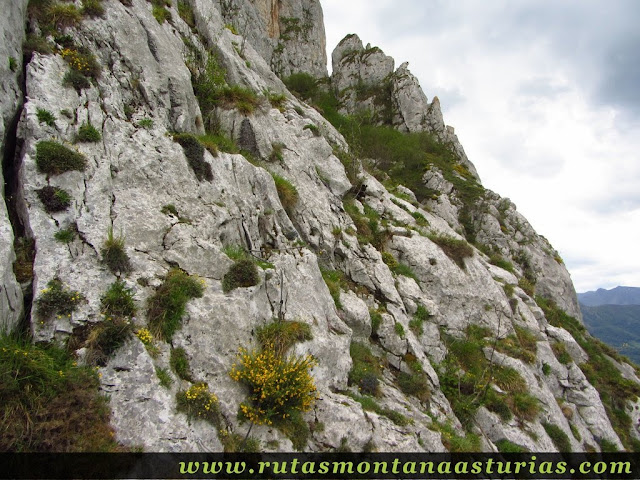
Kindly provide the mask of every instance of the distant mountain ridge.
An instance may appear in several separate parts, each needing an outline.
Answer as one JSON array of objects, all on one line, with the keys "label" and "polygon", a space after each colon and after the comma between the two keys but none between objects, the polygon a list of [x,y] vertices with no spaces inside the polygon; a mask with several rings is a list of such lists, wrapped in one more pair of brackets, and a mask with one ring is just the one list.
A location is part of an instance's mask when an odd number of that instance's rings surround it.
[{"label": "distant mountain ridge", "polygon": [[585,325],[590,333],[597,338],[610,345],[640,366],[640,305],[609,305],[587,306],[583,304],[581,308]]},{"label": "distant mountain ridge", "polygon": [[612,305],[640,305],[640,288],[634,287],[619,286],[610,290],[600,289],[596,291],[591,291],[582,293],[578,293],[578,299],[581,304],[587,306]]}]

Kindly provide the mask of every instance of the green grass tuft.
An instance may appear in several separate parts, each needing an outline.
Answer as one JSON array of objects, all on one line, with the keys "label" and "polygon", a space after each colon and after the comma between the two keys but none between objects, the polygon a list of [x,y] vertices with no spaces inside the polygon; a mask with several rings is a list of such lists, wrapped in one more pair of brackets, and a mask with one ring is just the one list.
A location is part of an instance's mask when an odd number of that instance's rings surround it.
[{"label": "green grass tuft", "polygon": [[204,292],[204,281],[189,275],[180,269],[174,268],[168,272],[163,283],[149,299],[147,306],[147,316],[150,328],[155,336],[170,341],[174,334],[181,326],[181,322],[187,303],[190,299],[202,297]]},{"label": "green grass tuft", "polygon": [[82,154],[54,141],[40,141],[36,146],[36,164],[40,172],[50,175],[58,175],[70,171],[84,171],[87,165],[87,160]]}]

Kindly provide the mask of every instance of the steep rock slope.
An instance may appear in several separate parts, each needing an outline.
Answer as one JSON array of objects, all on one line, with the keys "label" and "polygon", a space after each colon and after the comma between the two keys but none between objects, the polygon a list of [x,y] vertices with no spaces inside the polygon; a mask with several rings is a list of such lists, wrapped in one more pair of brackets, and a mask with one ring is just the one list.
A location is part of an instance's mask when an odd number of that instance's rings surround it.
[{"label": "steep rock slope", "polygon": [[[0,22],[0,57],[4,60],[0,66],[0,138],[2,142],[0,149],[2,164],[0,174],[10,182],[13,180],[13,172],[6,172],[14,165],[15,127],[23,96],[20,86],[22,70],[22,43],[25,37],[25,21],[27,0],[11,2]],[[0,205],[0,258],[6,259],[0,268],[0,333],[11,330],[17,325],[23,313],[23,302],[21,289],[14,275],[13,264],[16,259],[13,247],[14,236],[6,205],[4,201]],[[8,192],[3,181],[0,188],[4,199],[13,194],[14,185],[10,183]]]},{"label": "steep rock slope", "polygon": [[[510,203],[483,189],[451,130],[444,127],[434,100],[423,116],[406,113],[416,105],[397,94],[390,110],[391,124],[436,146],[446,159],[419,173],[415,192],[386,178],[364,158],[364,170],[344,136],[315,109],[293,96],[274,72],[262,30],[246,31],[247,41],[228,28],[222,3],[194,0],[169,7],[140,0],[102,0],[105,13],[59,29],[65,34],[49,37],[50,53],[36,52],[26,68],[26,102],[19,125],[21,206],[16,209],[37,246],[33,271],[34,310],[30,327],[35,341],[69,342],[81,360],[98,365],[102,390],[109,395],[117,441],[158,451],[232,449],[248,445],[229,441],[247,434],[264,450],[376,449],[383,451],[497,450],[513,443],[529,450],[631,448],[637,435],[632,407],[640,384],[632,368],[613,359],[588,337],[579,321],[565,314],[579,315],[569,276],[547,242],[535,233]],[[318,363],[311,371],[319,393],[313,409],[294,422],[252,425],[237,418],[248,389],[230,377],[240,349],[258,347],[266,326],[296,323],[303,333],[290,352],[313,355]],[[129,335],[109,351],[98,339],[114,321],[107,296],[115,284],[129,290],[138,313],[127,309]],[[184,412],[184,403],[204,385],[216,396],[216,428]],[[239,7],[246,19],[272,4],[257,2]],[[73,164],[46,166],[52,149]],[[231,286],[238,264],[255,273]],[[402,91],[410,74],[403,66],[393,91]],[[406,98],[426,98],[412,79]],[[322,72],[292,63],[281,75],[298,68],[318,76]],[[37,109],[47,110],[56,120],[42,123]],[[64,208],[46,206],[48,190]],[[71,81],[72,69],[91,79]],[[606,380],[597,374],[603,365],[611,369]],[[53,295],[69,300],[62,307],[51,300]],[[388,73],[394,62],[380,57]],[[323,30],[317,17],[311,30]],[[167,307],[158,296],[176,301]],[[172,311],[175,324],[164,323]],[[606,389],[619,386],[616,396]],[[353,113],[346,101],[343,113]]]},{"label": "steep rock slope", "polygon": [[244,38],[237,43],[240,50],[244,48],[246,39],[278,75],[289,75],[295,72],[305,72],[319,78],[327,75],[326,60],[326,42],[322,10],[319,0],[247,0],[231,1],[219,0],[217,3],[225,24]]}]

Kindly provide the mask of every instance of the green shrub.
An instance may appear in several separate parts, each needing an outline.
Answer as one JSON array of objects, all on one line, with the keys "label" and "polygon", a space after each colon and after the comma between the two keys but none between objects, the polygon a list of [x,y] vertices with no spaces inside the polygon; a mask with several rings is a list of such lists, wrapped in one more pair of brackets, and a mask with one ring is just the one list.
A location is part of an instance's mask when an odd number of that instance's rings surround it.
[{"label": "green shrub", "polygon": [[411,395],[417,398],[422,402],[428,401],[430,397],[430,391],[428,379],[424,373],[420,372],[408,373],[400,372],[397,377],[397,382],[402,392],[408,395]]},{"label": "green shrub", "polygon": [[239,365],[234,364],[230,374],[231,378],[246,385],[249,389],[249,399],[240,405],[240,416],[254,424],[276,425],[300,413],[310,410],[317,398],[316,388],[309,370],[316,365],[316,361],[309,355],[304,357],[288,356],[283,356],[270,349],[249,352],[243,349],[239,356]]},{"label": "green shrub", "polygon": [[220,134],[213,134],[209,133],[198,138],[202,145],[209,150],[214,157],[217,157],[219,151],[230,153],[239,153],[239,149],[235,142],[230,138]]},{"label": "green shrub", "polygon": [[513,264],[507,260],[498,253],[493,252],[489,255],[489,259],[490,263],[499,267],[511,273],[515,273],[515,270]]},{"label": "green shrub", "polygon": [[108,316],[122,318],[135,316],[137,309],[135,304],[133,291],[125,286],[126,284],[122,280],[115,280],[101,298],[102,313]]},{"label": "green shrub", "polygon": [[551,439],[559,452],[572,452],[571,443],[569,438],[565,432],[561,428],[556,425],[545,422],[542,422],[542,426],[543,426],[547,434]]},{"label": "green shrub", "polygon": [[532,297],[534,296],[535,292],[535,285],[531,281],[524,277],[521,277],[518,281],[518,286],[528,295]]},{"label": "green shrub", "polygon": [[100,395],[98,377],[89,367],[76,367],[74,360],[68,352],[51,346],[33,345],[27,342],[3,336],[0,340],[0,413],[0,452],[76,452],[85,451],[102,452],[117,451],[120,447],[114,442],[113,431],[109,424],[109,409],[105,398]]},{"label": "green shrub", "polygon": [[301,72],[299,73],[295,73],[284,79],[283,80],[288,90],[289,90],[302,100],[306,100],[315,97],[318,91],[317,80],[311,75],[307,73]]},{"label": "green shrub", "polygon": [[164,7],[166,6],[159,4],[154,4],[152,7],[152,14],[161,26],[165,21],[170,21],[172,18],[171,12]]},{"label": "green shrub", "polygon": [[67,244],[72,242],[75,238],[76,233],[76,229],[74,226],[70,226],[69,228],[63,229],[58,230],[54,235],[55,240],[61,243]]},{"label": "green shrub", "polygon": [[538,399],[527,393],[517,392],[507,398],[507,403],[517,417],[527,421],[534,421],[540,411],[540,405]]},{"label": "green shrub", "polygon": [[37,108],[37,112],[36,112],[38,120],[40,123],[44,123],[49,126],[54,127],[55,127],[55,117],[52,113],[45,109],[39,108]]},{"label": "green shrub", "polygon": [[411,278],[417,281],[419,280],[417,276],[413,270],[410,266],[400,262],[398,262],[398,264],[392,270],[396,275],[400,275],[405,276],[409,278]]},{"label": "green shrub", "polygon": [[398,322],[396,322],[394,326],[394,329],[396,333],[400,338],[404,338],[405,336],[405,332],[404,328],[402,324]]},{"label": "green shrub", "polygon": [[36,302],[37,308],[37,316],[42,321],[49,320],[55,313],[58,317],[65,316],[70,317],[72,313],[76,310],[79,304],[84,301],[84,296],[79,292],[68,289],[58,277],[57,277],[48,282],[47,287],[40,292],[40,295]]},{"label": "green shrub", "polygon": [[508,422],[513,418],[513,414],[510,407],[506,401],[504,394],[500,394],[494,389],[492,388],[486,391],[486,396],[484,399],[484,404],[487,409],[492,412],[498,415],[504,422]]},{"label": "green shrub", "polygon": [[350,346],[350,355],[352,359],[352,367],[349,373],[348,380],[350,385],[358,385],[362,393],[376,396],[378,392],[379,381],[381,377],[380,364],[380,359],[373,354],[367,345],[357,342],[352,342]]},{"label": "green shrub", "polygon": [[46,12],[47,22],[48,24],[53,26],[56,30],[61,31],[68,27],[75,27],[81,22],[82,18],[80,11],[73,4],[61,3],[52,3]]},{"label": "green shrub", "polygon": [[527,392],[527,385],[524,379],[517,370],[511,367],[503,366],[494,366],[493,377],[494,383],[503,390],[510,393],[523,392]]},{"label": "green shrub", "polygon": [[104,14],[104,8],[102,4],[102,0],[82,0],[82,14],[91,17],[102,17]]},{"label": "green shrub", "polygon": [[218,104],[224,108],[236,108],[243,114],[248,115],[252,114],[259,105],[259,100],[256,94],[252,91],[244,87],[237,85],[225,86],[218,91]]},{"label": "green shrub", "polygon": [[88,49],[81,47],[79,48],[72,47],[68,48],[64,48],[60,53],[69,66],[71,70],[94,79],[99,77],[101,72],[101,68],[96,58]]},{"label": "green shrub", "polygon": [[115,275],[119,273],[129,273],[132,269],[128,255],[125,249],[125,238],[121,235],[115,238],[112,226],[108,230],[107,238],[101,250],[102,259],[102,263],[106,265],[111,272]]},{"label": "green shrub", "polygon": [[174,135],[173,139],[182,146],[185,155],[191,168],[199,181],[205,180],[209,181],[213,181],[213,173],[211,167],[204,159],[204,147],[194,135],[185,133]]},{"label": "green shrub", "polygon": [[499,452],[504,453],[527,453],[531,451],[525,447],[510,441],[506,439],[502,439],[494,443],[497,447]]},{"label": "green shrub", "polygon": [[272,143],[272,151],[268,158],[269,162],[275,162],[277,161],[282,162],[284,159],[283,154],[284,144],[279,142],[274,142],[276,143]]},{"label": "green shrub", "polygon": [[299,199],[299,195],[297,189],[291,182],[280,176],[272,173],[272,176],[274,180],[278,195],[283,206],[287,213],[291,214]]},{"label": "green shrub", "polygon": [[220,426],[220,418],[218,400],[217,396],[210,392],[208,385],[205,383],[199,383],[191,386],[187,391],[180,391],[176,394],[177,406],[178,411],[184,412],[189,420],[193,420],[197,419],[206,421],[217,427]]},{"label": "green shrub", "polygon": [[53,53],[53,49],[47,38],[41,35],[37,35],[33,33],[28,33],[26,39],[23,44],[23,51],[26,58],[30,59],[35,51],[45,55]]},{"label": "green shrub", "polygon": [[131,337],[133,330],[130,320],[120,317],[106,317],[104,320],[92,328],[84,345],[88,349],[87,358],[91,364],[104,366],[111,355],[119,348]]},{"label": "green shrub", "polygon": [[609,440],[605,438],[603,438],[598,442],[599,444],[602,452],[606,452],[613,453],[620,451],[619,450],[617,446],[614,442]]},{"label": "green shrub", "polygon": [[321,136],[321,133],[319,129],[316,125],[312,124],[308,124],[304,126],[303,130],[307,130],[311,131],[313,135],[317,137]]},{"label": "green shrub", "polygon": [[33,265],[35,257],[35,240],[25,237],[16,237],[14,244],[16,259],[13,265],[13,269],[16,279],[20,283],[30,282],[33,278]]},{"label": "green shrub", "polygon": [[537,351],[537,339],[534,334],[523,328],[515,325],[516,334],[499,340],[496,344],[496,349],[512,357],[520,359],[529,364],[533,364],[535,362]]},{"label": "green shrub", "polygon": [[387,408],[382,408],[375,400],[375,399],[369,396],[361,396],[350,393],[346,394],[362,405],[363,410],[368,411],[372,411],[380,415],[388,418],[398,426],[405,426],[411,424],[410,420],[400,413]]},{"label": "green shrub", "polygon": [[189,275],[180,269],[174,268],[168,272],[163,283],[149,299],[148,304],[147,316],[150,327],[155,336],[170,341],[174,333],[180,328],[186,305],[190,299],[202,297],[204,292],[204,281]]},{"label": "green shrub", "polygon": [[171,349],[170,355],[170,367],[176,374],[179,378],[188,381],[193,382],[193,379],[188,358],[185,349],[181,347]]},{"label": "green shrub", "polygon": [[266,96],[270,103],[272,107],[284,112],[284,108],[286,103],[287,98],[285,94],[281,94],[266,92]]},{"label": "green shrub", "polygon": [[430,314],[426,308],[423,305],[419,305],[412,319],[410,320],[409,325],[410,329],[418,336],[422,335],[424,331],[424,322],[427,321],[430,316]]},{"label": "green shrub", "polygon": [[85,122],[81,125],[75,138],[75,142],[82,142],[95,143],[100,141],[102,137],[100,133],[90,122],[88,123]]},{"label": "green shrub", "polygon": [[196,24],[193,10],[191,6],[187,1],[183,0],[178,0],[177,5],[178,14],[183,20],[191,29],[195,29]]},{"label": "green shrub", "polygon": [[154,121],[150,118],[143,118],[138,121],[136,125],[137,127],[147,129],[147,130],[153,128],[154,125]]},{"label": "green shrub", "polygon": [[551,345],[552,350],[557,360],[562,364],[566,365],[572,362],[573,360],[571,356],[567,350],[565,344],[561,342],[553,342]]},{"label": "green shrub", "polygon": [[157,376],[161,386],[168,389],[170,388],[173,382],[173,380],[170,374],[167,369],[157,367],[155,368],[156,376]]},{"label": "green shrub", "polygon": [[263,349],[275,349],[276,352],[282,355],[286,353],[295,343],[311,340],[312,336],[310,326],[305,323],[294,321],[274,321],[274,322],[258,328],[256,334],[259,341]]},{"label": "green shrub", "polygon": [[87,165],[87,160],[82,154],[54,141],[39,141],[36,146],[36,164],[40,172],[50,175],[58,175],[68,171],[84,171]]},{"label": "green shrub", "polygon": [[220,103],[219,93],[225,84],[225,71],[219,64],[214,54],[209,53],[203,66],[199,65],[200,61],[196,57],[196,61],[192,63],[191,67],[192,73],[192,83],[194,91],[199,103],[203,115],[206,119],[210,114]]},{"label": "green shrub", "polygon": [[342,305],[340,301],[340,289],[346,287],[346,282],[344,278],[344,274],[342,272],[335,270],[329,270],[321,269],[321,273],[324,280],[327,286],[336,306],[339,310],[342,309]]},{"label": "green shrub", "polygon": [[16,71],[18,67],[18,63],[15,57],[11,56],[10,56],[8,60],[9,62],[9,67],[10,71],[15,72],[17,72]]},{"label": "green shrub", "polygon": [[241,435],[237,433],[230,433],[226,430],[222,430],[218,432],[220,440],[223,445],[224,452],[237,453],[235,452],[253,453],[257,453],[262,451],[261,445],[259,440],[250,436]]},{"label": "green shrub", "polygon": [[464,259],[473,256],[473,249],[466,241],[457,239],[446,235],[429,235],[429,239],[441,247],[445,254],[455,262],[459,267],[464,269],[465,267]]},{"label": "green shrub", "polygon": [[384,250],[381,254],[383,262],[389,267],[389,269],[393,271],[398,265],[398,262],[392,254]]},{"label": "green shrub", "polygon": [[379,328],[382,323],[382,317],[381,313],[377,310],[374,310],[370,309],[369,311],[370,315],[372,331],[372,336],[377,335],[377,333]]},{"label": "green shrub", "polygon": [[37,194],[44,207],[46,212],[51,213],[65,211],[71,204],[72,197],[68,192],[61,188],[50,186],[49,185],[35,191]]},{"label": "green shrub", "polygon": [[226,293],[237,288],[244,288],[253,286],[259,284],[259,275],[255,263],[247,259],[242,259],[235,262],[230,268],[228,272],[224,275],[222,283],[223,291]]},{"label": "green shrub", "polygon": [[352,218],[357,230],[357,237],[359,242],[364,244],[368,243],[379,250],[383,250],[386,243],[390,235],[384,224],[380,222],[380,215],[368,205],[364,205],[364,213],[361,213],[358,209],[352,198],[346,198],[343,204],[344,211]]},{"label": "green shrub", "polygon": [[162,207],[161,212],[162,213],[166,215],[172,215],[176,217],[179,217],[178,211],[174,204],[167,204]]},{"label": "green shrub", "polygon": [[65,86],[74,88],[75,90],[79,92],[84,89],[88,88],[92,85],[89,80],[86,76],[79,72],[73,69],[69,69],[63,78],[63,85]]}]

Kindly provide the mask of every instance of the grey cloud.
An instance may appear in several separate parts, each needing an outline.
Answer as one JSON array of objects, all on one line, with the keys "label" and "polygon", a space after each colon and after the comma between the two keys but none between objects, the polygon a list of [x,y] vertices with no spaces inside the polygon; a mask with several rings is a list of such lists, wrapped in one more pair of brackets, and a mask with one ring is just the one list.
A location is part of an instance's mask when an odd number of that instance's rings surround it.
[{"label": "grey cloud", "polygon": [[[581,88],[595,104],[615,106],[632,119],[640,119],[640,36],[637,32],[640,15],[640,3],[636,0],[617,0],[613,3],[596,0],[566,0],[562,2],[527,0],[516,2],[481,2],[466,0],[452,2],[440,0],[399,0],[392,3],[386,3],[378,9],[376,16],[378,24],[395,37],[412,36],[420,31],[426,39],[453,32],[450,40],[451,56],[469,56],[467,49],[490,56],[494,52],[526,52],[529,45],[542,44],[560,61],[571,76],[570,81]],[[470,40],[473,44],[464,44]]]},{"label": "grey cloud", "polygon": [[519,87],[519,94],[528,97],[544,97],[553,98],[570,90],[567,85],[561,85],[555,80],[549,77],[539,76],[540,77],[533,78],[523,83]]}]

